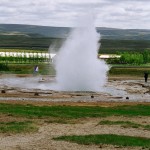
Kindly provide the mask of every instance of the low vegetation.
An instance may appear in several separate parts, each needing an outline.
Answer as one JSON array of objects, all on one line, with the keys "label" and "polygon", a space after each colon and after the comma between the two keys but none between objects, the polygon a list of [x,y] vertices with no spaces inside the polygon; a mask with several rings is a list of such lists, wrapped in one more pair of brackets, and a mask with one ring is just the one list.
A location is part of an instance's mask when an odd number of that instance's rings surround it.
[{"label": "low vegetation", "polygon": [[103,39],[99,42],[101,42],[101,47],[100,45],[99,53],[104,54],[115,54],[119,52],[119,53],[130,52],[136,52],[140,53],[144,51],[144,50],[148,50],[149,52],[150,48],[150,40],[127,40],[119,39],[121,40],[117,39],[118,40],[114,39]]},{"label": "low vegetation", "polygon": [[55,138],[53,139],[58,140],[62,140],[69,141],[80,144],[89,145],[95,144],[97,145],[104,144],[108,144],[122,146],[130,146],[135,147],[139,146],[142,147],[146,147],[150,148],[150,139],[148,138],[138,137],[126,136],[110,134],[101,134],[99,135],[87,135],[81,136],[83,135],[79,136],[81,135],[77,136],[76,135],[68,136],[63,136]]},{"label": "low vegetation", "polygon": [[108,63],[111,64],[121,64],[136,65],[141,65],[150,63],[150,51],[144,50],[146,51],[138,52],[123,52],[125,53],[119,52],[120,57],[118,58],[112,58],[107,60]]},{"label": "low vegetation", "polygon": [[28,121],[24,122],[26,121],[22,122],[18,122],[14,121],[15,122],[0,122],[0,133],[16,133],[29,132],[33,132],[38,130],[38,129],[34,124],[33,122]]},{"label": "low vegetation", "polygon": [[112,76],[110,75],[118,76],[116,75],[125,76],[132,76],[139,77],[143,77],[145,72],[146,72],[150,73],[150,68],[147,66],[140,67],[138,66],[113,66],[113,64],[110,70],[109,69],[109,73],[108,75]]},{"label": "low vegetation", "polygon": [[53,66],[51,65],[53,64],[39,64],[35,63],[29,64],[5,64],[1,63],[0,66],[0,73],[7,74],[33,74],[35,64],[36,65],[38,65],[39,69],[39,76],[40,74],[43,75],[55,75],[55,70]]},{"label": "low vegetation", "polygon": [[[22,64],[10,64],[0,63],[0,73],[7,74],[33,74],[33,70],[35,65],[38,65],[39,67],[39,74],[44,75],[55,75],[56,73],[53,64],[41,63]],[[137,66],[125,66],[119,65],[121,66],[112,65],[108,73],[109,76],[114,76],[112,75],[118,76],[116,75],[126,76],[130,76],[143,77],[144,73],[146,72],[150,73],[150,69],[149,66],[145,66],[141,67]]]},{"label": "low vegetation", "polygon": [[31,50],[35,50],[35,51],[43,49],[41,50],[46,51],[47,51],[50,45],[56,44],[58,48],[59,46],[60,48],[60,44],[61,45],[63,40],[61,38],[57,38],[43,37],[42,35],[42,37],[35,34],[34,34],[27,36],[16,35],[10,36],[12,35],[0,35],[1,43],[0,42],[0,47],[4,49],[21,49],[25,50],[26,49]]},{"label": "low vegetation", "polygon": [[50,117],[63,118],[74,119],[90,117],[103,117],[116,115],[127,116],[131,116],[129,117],[136,116],[150,116],[150,106],[148,105],[127,106],[120,106],[107,108],[101,107],[94,107],[76,106],[42,106],[22,105],[18,105],[4,104],[0,103],[0,114],[10,114],[14,116],[23,116],[29,118],[37,118]]},{"label": "low vegetation", "polygon": [[100,121],[98,125],[121,125],[121,127],[128,128],[128,127],[135,128],[142,128],[146,130],[150,130],[150,125],[144,125],[132,122],[128,121],[117,121],[103,120],[104,121]]},{"label": "low vegetation", "polygon": [[16,49],[18,48],[0,48],[0,52],[5,52],[6,53],[7,52],[12,53],[10,52],[21,53],[46,53],[47,51],[47,49],[34,49],[30,48],[32,49],[29,49],[25,48],[27,49],[20,48]]}]

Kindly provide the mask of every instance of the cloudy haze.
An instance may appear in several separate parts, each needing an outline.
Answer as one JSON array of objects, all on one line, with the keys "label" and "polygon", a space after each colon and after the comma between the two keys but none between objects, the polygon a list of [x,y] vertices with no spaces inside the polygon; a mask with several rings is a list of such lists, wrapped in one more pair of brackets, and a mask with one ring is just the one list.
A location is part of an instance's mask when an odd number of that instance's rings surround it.
[{"label": "cloudy haze", "polygon": [[48,26],[75,26],[77,18],[78,18],[85,13],[89,11],[95,15],[95,25],[98,27],[102,27],[125,28],[131,28],[150,29],[150,0],[13,0],[0,0],[0,23],[23,24],[41,25]]}]

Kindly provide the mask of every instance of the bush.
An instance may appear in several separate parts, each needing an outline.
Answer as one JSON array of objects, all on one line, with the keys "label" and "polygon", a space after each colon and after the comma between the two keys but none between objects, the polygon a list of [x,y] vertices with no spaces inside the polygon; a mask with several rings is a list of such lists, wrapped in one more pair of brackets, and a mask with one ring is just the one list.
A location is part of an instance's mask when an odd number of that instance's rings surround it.
[{"label": "bush", "polygon": [[0,63],[0,71],[9,71],[8,65],[6,64]]},{"label": "bush", "polygon": [[109,63],[112,64],[132,64],[137,65],[150,63],[150,53],[149,51],[145,51],[141,53],[137,52],[126,52],[118,54],[122,57],[118,58],[114,58],[106,61]]}]

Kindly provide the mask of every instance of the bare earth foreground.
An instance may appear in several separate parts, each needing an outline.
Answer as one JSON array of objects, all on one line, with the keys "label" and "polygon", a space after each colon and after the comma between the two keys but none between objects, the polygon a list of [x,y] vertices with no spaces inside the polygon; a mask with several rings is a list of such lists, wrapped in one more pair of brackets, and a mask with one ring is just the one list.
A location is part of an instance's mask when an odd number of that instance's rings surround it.
[{"label": "bare earth foreground", "polygon": [[[17,77],[17,81],[21,79],[19,83],[22,84],[18,84],[12,82],[16,77],[10,77],[0,76],[0,91],[1,89],[0,98],[0,103],[14,103],[26,105],[27,104],[40,105],[58,105],[81,106],[95,106],[110,107],[120,105],[130,105],[143,104],[150,105],[150,84],[149,82],[145,84],[143,80],[139,79],[135,80],[131,79],[111,78],[106,85],[106,89],[100,92],[68,92],[56,91],[45,89],[33,88],[21,85],[25,82],[19,77]],[[113,116],[105,118],[88,118],[79,120],[74,124],[45,123],[40,126],[39,130],[35,133],[17,134],[0,134],[0,150],[93,150],[104,149],[110,150],[121,149],[125,150],[130,149],[142,149],[138,147],[122,147],[107,145],[80,145],[75,143],[60,141],[56,141],[52,138],[65,135],[78,135],[101,134],[114,134],[134,136],[141,137],[146,137],[150,138],[150,131],[139,128],[125,128],[119,125],[97,125],[101,120],[120,121],[132,121],[139,124],[146,125],[150,125],[150,117],[132,117]],[[48,77],[42,77],[34,79],[34,85],[37,81],[39,85],[40,84],[46,82],[51,82]],[[0,115],[0,122],[11,119],[11,116]]]}]

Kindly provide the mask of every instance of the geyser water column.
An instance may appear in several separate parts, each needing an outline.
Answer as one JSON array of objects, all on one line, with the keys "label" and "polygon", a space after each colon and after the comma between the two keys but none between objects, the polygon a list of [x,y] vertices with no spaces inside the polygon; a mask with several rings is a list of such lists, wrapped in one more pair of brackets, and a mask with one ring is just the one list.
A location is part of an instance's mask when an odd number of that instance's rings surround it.
[{"label": "geyser water column", "polygon": [[64,91],[100,91],[107,79],[107,75],[108,67],[106,63],[102,60],[98,59],[98,52],[100,36],[96,31],[96,29],[94,25],[94,20],[91,14],[83,17],[79,19],[80,25],[75,29],[72,32],[66,41],[60,49],[60,50],[56,57],[55,67],[56,71],[56,80],[58,84],[58,89]]}]

